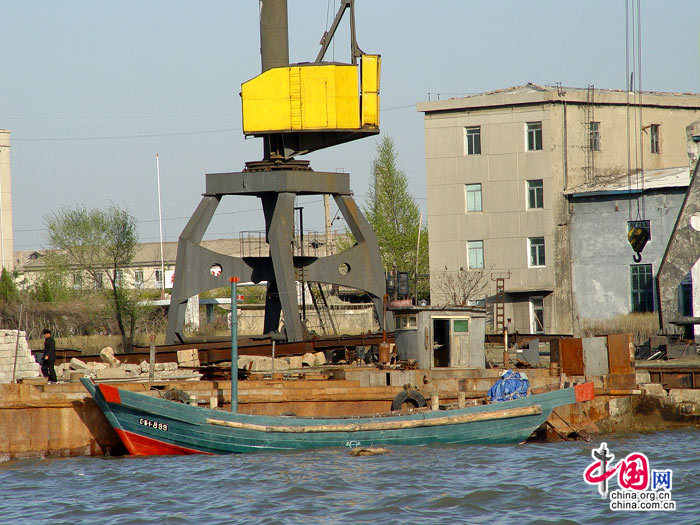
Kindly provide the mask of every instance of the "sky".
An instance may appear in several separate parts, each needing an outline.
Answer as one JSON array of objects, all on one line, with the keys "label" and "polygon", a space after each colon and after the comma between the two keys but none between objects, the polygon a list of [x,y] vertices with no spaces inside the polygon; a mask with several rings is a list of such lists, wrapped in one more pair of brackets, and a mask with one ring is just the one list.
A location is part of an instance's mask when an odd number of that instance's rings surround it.
[{"label": "sky", "polygon": [[[163,226],[166,241],[176,241],[204,191],[206,173],[242,171],[245,162],[262,158],[262,139],[245,139],[241,131],[240,84],[260,73],[258,1],[254,0],[142,1],[96,2],[92,0],[1,0],[0,45],[2,60],[0,83],[0,129],[10,129],[14,241],[16,250],[47,248],[44,215],[68,206],[102,207],[111,203],[124,207],[136,218],[141,242],[159,241],[155,153],[159,153]],[[398,167],[406,173],[410,190],[423,211],[426,207],[425,157],[422,113],[417,112],[416,103],[529,83],[619,89],[625,86],[625,0],[553,1],[477,0],[356,0],[357,42],[365,52],[382,54],[381,103],[381,131],[394,139],[398,152]],[[646,90],[700,93],[700,2],[693,0],[642,1],[642,88]],[[313,61],[318,51],[320,37],[332,21],[339,0],[289,0],[290,62]],[[306,157],[315,171],[348,171],[356,201],[365,203],[378,137],[370,137],[310,154]],[[224,197],[204,238],[237,238],[241,232],[265,228],[259,200],[253,197]],[[323,231],[324,220],[321,196],[300,197],[296,205],[304,207],[304,230]],[[340,32],[326,58],[347,61],[349,46],[346,29]],[[344,227],[342,220],[333,222],[334,229]]]}]

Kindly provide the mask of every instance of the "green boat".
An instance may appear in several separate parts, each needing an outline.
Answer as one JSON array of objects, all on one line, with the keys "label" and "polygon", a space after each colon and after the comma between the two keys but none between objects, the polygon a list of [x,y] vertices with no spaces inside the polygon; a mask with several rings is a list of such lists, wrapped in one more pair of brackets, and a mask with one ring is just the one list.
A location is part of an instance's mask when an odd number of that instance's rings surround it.
[{"label": "green boat", "polygon": [[294,450],[324,447],[367,447],[383,445],[426,445],[434,443],[455,444],[496,444],[519,443],[527,439],[548,417],[554,408],[593,399],[593,384],[589,383],[503,402],[457,409],[391,414],[368,417],[324,418],[305,418],[293,416],[265,416],[244,414],[194,406],[117,388],[108,384],[96,384],[84,377],[81,381],[91,394],[131,455],[216,454]]}]

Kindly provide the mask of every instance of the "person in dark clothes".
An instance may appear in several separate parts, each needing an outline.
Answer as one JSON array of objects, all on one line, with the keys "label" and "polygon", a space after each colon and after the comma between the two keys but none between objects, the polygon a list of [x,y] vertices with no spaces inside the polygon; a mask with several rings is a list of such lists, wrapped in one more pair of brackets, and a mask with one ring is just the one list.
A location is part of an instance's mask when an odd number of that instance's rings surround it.
[{"label": "person in dark clothes", "polygon": [[43,329],[42,333],[45,339],[44,344],[44,352],[41,367],[43,375],[48,378],[50,383],[56,383],[57,379],[54,367],[56,351],[55,346],[55,341],[49,329]]}]

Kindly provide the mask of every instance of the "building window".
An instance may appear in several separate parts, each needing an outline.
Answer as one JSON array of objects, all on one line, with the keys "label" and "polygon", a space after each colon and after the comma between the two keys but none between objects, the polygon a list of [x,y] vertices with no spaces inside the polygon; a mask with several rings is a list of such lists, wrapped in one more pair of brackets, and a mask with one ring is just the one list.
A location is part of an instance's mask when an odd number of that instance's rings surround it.
[{"label": "building window", "polygon": [[528,239],[529,249],[529,267],[540,267],[545,266],[545,241],[544,237],[532,237]]},{"label": "building window", "polygon": [[477,240],[473,241],[468,241],[467,245],[468,251],[468,263],[469,269],[480,269],[484,268],[484,253],[483,240]]},{"label": "building window", "polygon": [[631,265],[631,294],[632,312],[654,312],[653,290],[652,264],[644,264],[642,265]]},{"label": "building window", "polygon": [[141,288],[143,287],[144,279],[144,273],[142,269],[139,269],[134,271],[134,286],[137,288]]},{"label": "building window", "polygon": [[526,124],[527,128],[527,150],[530,151],[542,150],[542,122],[530,122]]},{"label": "building window", "polygon": [[102,289],[103,287],[103,276],[104,278],[103,272],[96,272],[94,276],[94,283],[95,289]]},{"label": "building window", "polygon": [[155,272],[155,287],[158,288],[162,288],[163,284],[163,273],[160,269],[156,269]]},{"label": "building window", "polygon": [[531,333],[545,333],[544,324],[544,312],[543,297],[533,297],[529,299],[530,307],[530,327]]},{"label": "building window", "polygon": [[482,211],[482,184],[465,184],[466,193],[467,211],[470,212],[475,212]]},{"label": "building window", "polygon": [[123,270],[117,270],[115,273],[115,284],[118,286],[123,286],[124,282],[124,279]]},{"label": "building window", "polygon": [[589,146],[592,151],[600,151],[601,147],[600,134],[600,123],[592,121],[589,124]]},{"label": "building window", "polygon": [[75,289],[81,289],[82,287],[83,281],[83,277],[82,273],[78,272],[77,272],[72,275],[73,287]]},{"label": "building window", "polygon": [[527,180],[528,190],[528,208],[533,209],[543,208],[543,179],[537,179],[535,180]]},{"label": "building window", "polygon": [[474,155],[481,154],[480,126],[476,126],[472,127],[465,127],[466,141],[466,147],[467,155]]},{"label": "building window", "polygon": [[651,124],[650,129],[651,153],[656,154],[660,153],[660,124]]}]

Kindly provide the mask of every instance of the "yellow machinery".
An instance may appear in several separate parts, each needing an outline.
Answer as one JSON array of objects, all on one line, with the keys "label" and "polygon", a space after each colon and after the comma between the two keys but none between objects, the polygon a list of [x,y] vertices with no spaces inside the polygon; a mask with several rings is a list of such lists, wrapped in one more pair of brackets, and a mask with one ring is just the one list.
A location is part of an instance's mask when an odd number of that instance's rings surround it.
[{"label": "yellow machinery", "polygon": [[[261,49],[263,61],[263,72],[241,86],[243,131],[245,135],[265,138],[264,158],[270,160],[290,160],[293,156],[379,133],[379,120],[380,56],[363,52],[356,43],[353,0],[343,0],[332,26],[323,36],[321,42],[322,48],[313,63],[288,64],[286,24],[286,6],[282,0],[267,0],[268,11],[272,16],[261,23]],[[351,63],[324,62],[325,54],[346,9],[350,11]]]},{"label": "yellow machinery", "polygon": [[243,111],[243,131],[247,135],[300,131],[379,130],[379,93],[380,55],[366,55],[361,56],[360,65],[344,64],[299,64],[270,69],[243,84],[241,92]]}]

